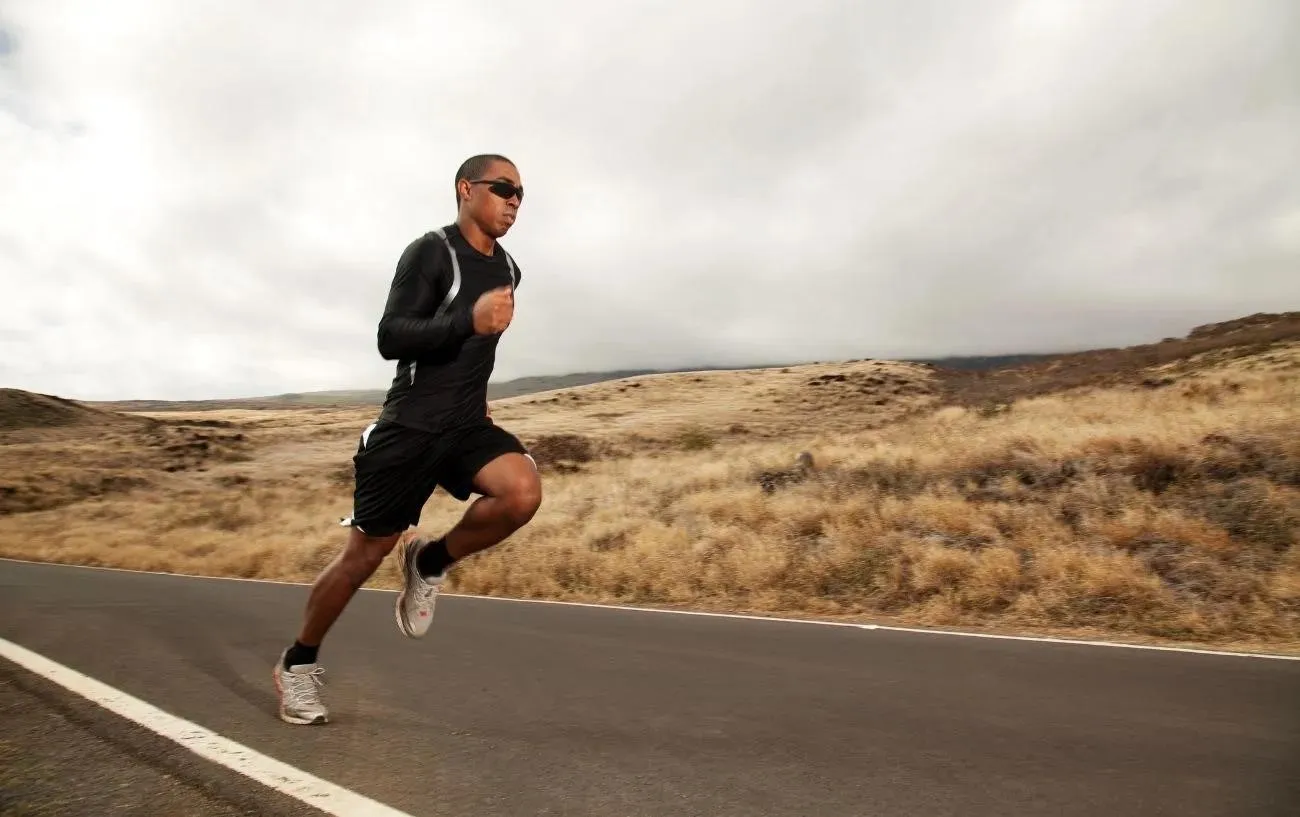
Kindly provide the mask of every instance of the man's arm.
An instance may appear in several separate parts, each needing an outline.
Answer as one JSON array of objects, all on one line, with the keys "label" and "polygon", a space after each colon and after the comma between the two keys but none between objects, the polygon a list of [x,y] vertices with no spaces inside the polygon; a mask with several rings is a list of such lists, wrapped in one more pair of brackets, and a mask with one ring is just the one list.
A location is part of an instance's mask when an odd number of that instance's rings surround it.
[{"label": "man's arm", "polygon": [[432,317],[450,283],[445,266],[437,263],[444,248],[440,243],[422,237],[409,245],[399,260],[384,312],[378,327],[378,349],[385,360],[414,359],[433,356],[457,347],[474,332],[472,312],[464,309],[450,309],[441,316]]}]

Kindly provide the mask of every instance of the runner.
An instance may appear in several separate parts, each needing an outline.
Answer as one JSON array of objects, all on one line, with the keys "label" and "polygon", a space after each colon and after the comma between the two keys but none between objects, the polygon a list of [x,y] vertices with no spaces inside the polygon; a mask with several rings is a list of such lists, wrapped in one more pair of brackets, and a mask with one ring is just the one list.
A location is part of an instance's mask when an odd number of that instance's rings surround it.
[{"label": "runner", "polygon": [[504,540],[531,520],[541,503],[541,482],[534,462],[518,439],[492,422],[486,393],[499,339],[512,320],[520,270],[498,241],[513,225],[524,194],[515,165],[502,155],[479,155],[466,160],[455,176],[457,223],[416,238],[401,254],[378,331],[378,347],[383,359],[397,361],[396,373],[379,417],[362,432],[354,459],[355,481],[353,516],[342,521],[351,528],[345,548],[316,580],[306,605],[304,622],[295,642],[283,652],[274,672],[281,720],[294,724],[327,723],[328,711],[320,697],[319,645],[352,597],[394,548],[405,531],[418,523],[422,508],[438,486],[462,502],[479,493],[458,524],[436,541],[412,535],[396,553],[404,584],[394,603],[398,630],[412,638],[424,636],[432,620],[436,598],[451,565]]}]

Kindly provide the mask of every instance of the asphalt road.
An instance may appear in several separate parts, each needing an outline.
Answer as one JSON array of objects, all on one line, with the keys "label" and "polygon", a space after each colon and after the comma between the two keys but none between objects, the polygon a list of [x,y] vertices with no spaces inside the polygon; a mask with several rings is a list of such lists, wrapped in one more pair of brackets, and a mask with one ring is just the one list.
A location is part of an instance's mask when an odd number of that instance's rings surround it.
[{"label": "asphalt road", "polygon": [[202,815],[206,817],[319,817],[320,812],[268,787],[253,785],[242,775],[202,759],[149,730],[129,722],[56,684],[0,659],[0,815],[7,817],[84,817],[88,815],[113,815],[117,817],[162,817],[166,815]]},{"label": "asphalt road", "polygon": [[269,667],[297,626],[305,587],[101,571],[0,561],[0,636],[303,770],[415,815],[874,815],[1053,815],[1178,815],[1294,815],[1300,812],[1300,662],[958,637],[445,597],[428,638],[412,642],[396,632],[389,593],[361,592],[322,650],[333,724],[297,728],[277,721]]}]

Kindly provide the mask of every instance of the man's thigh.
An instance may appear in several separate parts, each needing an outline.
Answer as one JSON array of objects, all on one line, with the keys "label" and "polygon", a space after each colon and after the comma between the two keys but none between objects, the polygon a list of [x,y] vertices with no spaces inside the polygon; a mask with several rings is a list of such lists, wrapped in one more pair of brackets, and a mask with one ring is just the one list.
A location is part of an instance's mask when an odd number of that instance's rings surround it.
[{"label": "man's thigh", "polygon": [[535,468],[535,462],[527,449],[517,437],[494,423],[482,423],[465,432],[443,459],[438,483],[451,495],[462,501],[475,493],[484,493],[483,487],[477,484],[476,478],[485,467],[503,457],[517,456]]}]

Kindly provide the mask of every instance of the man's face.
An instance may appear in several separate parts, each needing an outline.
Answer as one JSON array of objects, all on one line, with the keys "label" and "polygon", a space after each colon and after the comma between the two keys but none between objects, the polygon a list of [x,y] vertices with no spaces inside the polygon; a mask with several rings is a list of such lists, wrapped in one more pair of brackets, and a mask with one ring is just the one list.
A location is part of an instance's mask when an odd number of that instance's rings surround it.
[{"label": "man's face", "polygon": [[493,239],[503,237],[514,223],[523,195],[523,191],[518,172],[514,165],[497,160],[493,162],[478,178],[460,180],[459,186],[470,216]]}]

